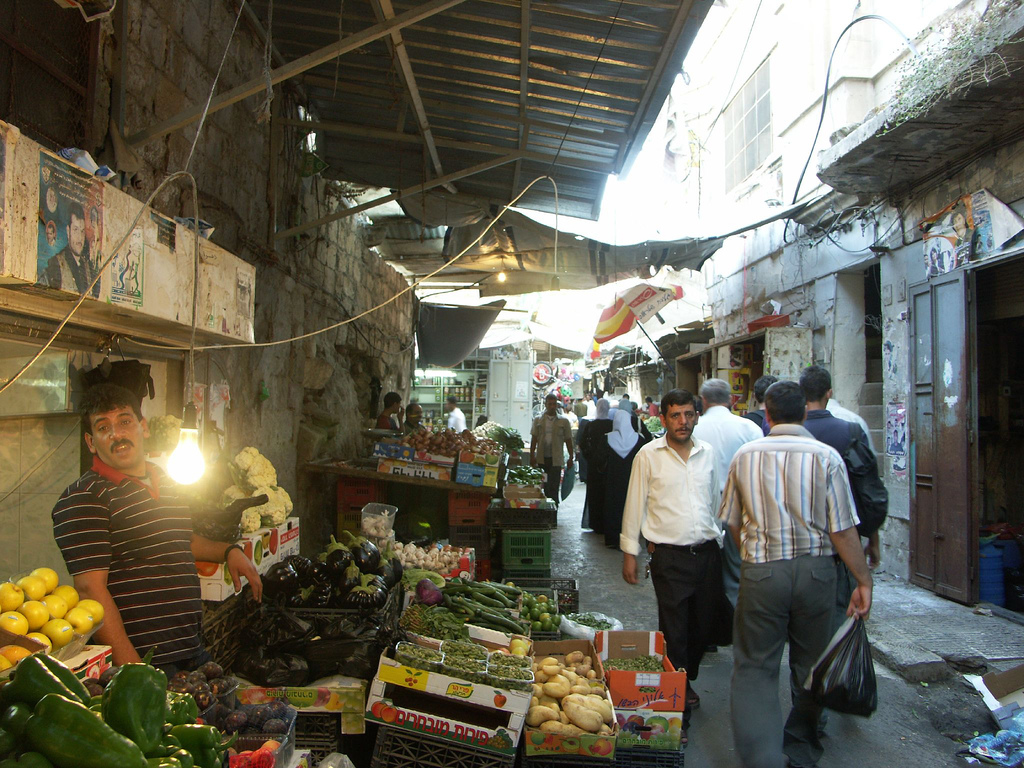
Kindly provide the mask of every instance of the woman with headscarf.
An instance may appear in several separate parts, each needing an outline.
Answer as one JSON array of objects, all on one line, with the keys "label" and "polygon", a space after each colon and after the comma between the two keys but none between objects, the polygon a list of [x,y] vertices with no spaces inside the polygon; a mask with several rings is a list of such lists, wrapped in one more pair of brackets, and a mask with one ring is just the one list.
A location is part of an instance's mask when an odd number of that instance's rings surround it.
[{"label": "woman with headscarf", "polygon": [[646,429],[641,430],[647,435],[638,434],[634,425],[636,419],[635,415],[618,409],[613,416],[613,429],[607,436],[607,466],[605,474],[604,533],[606,546],[619,549],[622,520],[633,460],[641,447],[652,439]]},{"label": "woman with headscarf", "polygon": [[596,418],[583,427],[579,436],[579,451],[587,462],[586,496],[582,522],[582,527],[597,533],[604,533],[604,518],[605,478],[608,450],[606,437],[613,427],[610,414],[610,400],[598,399],[596,407]]}]

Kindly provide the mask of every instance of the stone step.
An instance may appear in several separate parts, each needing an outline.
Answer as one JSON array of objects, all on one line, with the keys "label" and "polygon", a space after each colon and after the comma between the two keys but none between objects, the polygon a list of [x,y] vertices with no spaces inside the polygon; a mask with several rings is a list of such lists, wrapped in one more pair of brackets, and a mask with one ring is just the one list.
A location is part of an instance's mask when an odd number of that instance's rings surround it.
[{"label": "stone step", "polygon": [[883,379],[883,364],[881,358],[867,359],[866,372],[867,374],[866,378],[868,382],[881,382]]},{"label": "stone step", "polygon": [[867,382],[862,385],[860,392],[858,401],[860,405],[879,405],[883,404],[883,386],[882,382]]},{"label": "stone step", "polygon": [[871,430],[884,428],[884,406],[880,405],[860,405],[857,410],[859,414],[867,423]]}]

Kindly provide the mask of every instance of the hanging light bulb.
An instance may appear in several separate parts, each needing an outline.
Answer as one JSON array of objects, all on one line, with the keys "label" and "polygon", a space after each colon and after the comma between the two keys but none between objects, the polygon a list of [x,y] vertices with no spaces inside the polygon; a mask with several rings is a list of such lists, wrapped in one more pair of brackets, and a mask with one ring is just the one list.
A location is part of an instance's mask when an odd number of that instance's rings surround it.
[{"label": "hanging light bulb", "polygon": [[507,278],[507,273],[503,270],[499,272],[497,276],[497,280],[502,283],[506,282]]},{"label": "hanging light bulb", "polygon": [[168,473],[175,482],[184,485],[193,484],[201,478],[205,470],[205,461],[199,445],[199,433],[197,421],[197,410],[193,402],[189,402],[185,408],[182,427],[180,433],[178,444],[169,458],[167,467]]}]

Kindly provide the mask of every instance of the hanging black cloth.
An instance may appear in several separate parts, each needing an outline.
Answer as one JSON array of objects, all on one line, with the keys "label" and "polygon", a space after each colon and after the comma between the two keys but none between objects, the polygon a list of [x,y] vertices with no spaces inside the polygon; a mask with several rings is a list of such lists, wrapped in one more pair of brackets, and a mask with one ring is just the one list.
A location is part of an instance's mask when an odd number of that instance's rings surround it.
[{"label": "hanging black cloth", "polygon": [[107,359],[100,365],[81,374],[86,390],[100,383],[110,383],[124,388],[134,393],[142,401],[148,395],[151,399],[155,397],[154,382],[150,374],[151,366],[143,363],[138,360],[124,360],[111,363]]}]

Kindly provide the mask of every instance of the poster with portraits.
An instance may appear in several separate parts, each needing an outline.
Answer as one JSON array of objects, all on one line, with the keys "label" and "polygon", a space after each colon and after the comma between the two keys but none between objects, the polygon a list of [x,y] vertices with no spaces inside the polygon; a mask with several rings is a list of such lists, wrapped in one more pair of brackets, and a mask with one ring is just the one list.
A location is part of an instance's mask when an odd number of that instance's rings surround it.
[{"label": "poster with portraits", "polygon": [[[37,257],[37,284],[79,294],[85,292],[95,277],[102,262],[103,226],[103,201],[104,183],[81,169],[41,150],[39,169],[39,199]],[[104,275],[89,292],[89,297],[97,299],[102,295],[102,288],[106,280]]]}]

